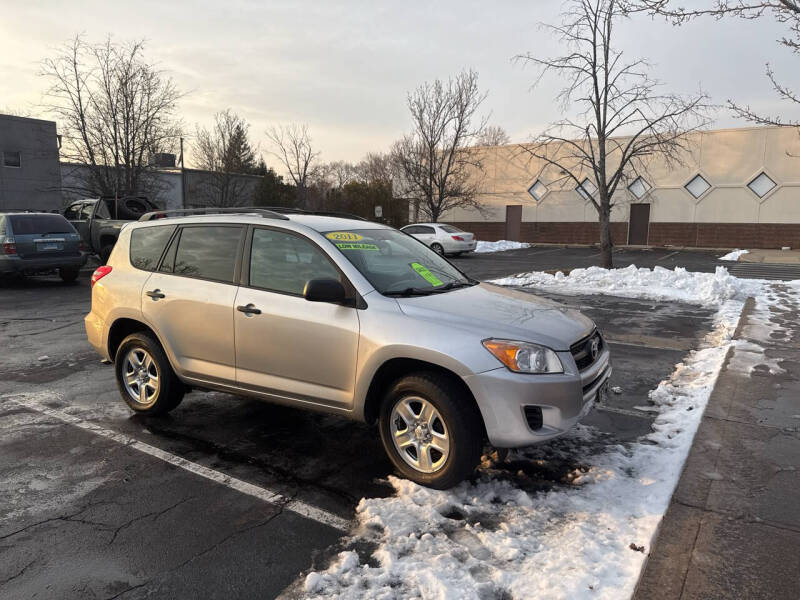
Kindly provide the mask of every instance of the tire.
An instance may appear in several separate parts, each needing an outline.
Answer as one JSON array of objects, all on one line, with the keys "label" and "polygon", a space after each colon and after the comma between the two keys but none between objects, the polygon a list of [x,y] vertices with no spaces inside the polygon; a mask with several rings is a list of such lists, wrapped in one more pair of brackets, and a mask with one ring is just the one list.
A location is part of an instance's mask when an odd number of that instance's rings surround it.
[{"label": "tire", "polygon": [[[471,475],[480,461],[483,445],[483,432],[481,416],[471,398],[466,398],[462,389],[451,378],[435,372],[418,372],[399,379],[389,388],[382,402],[379,420],[379,427],[384,449],[397,470],[406,478],[421,485],[437,489],[448,489]],[[415,418],[425,423],[424,414],[433,415],[426,424],[414,429]],[[405,446],[401,451],[395,439]],[[447,448],[446,454],[438,449]],[[417,465],[413,465],[415,454]]]},{"label": "tire", "polygon": [[103,245],[100,251],[100,257],[103,264],[107,264],[107,262],[113,250],[115,244],[107,244]]},{"label": "tire", "polygon": [[80,269],[76,267],[60,267],[58,270],[59,276],[63,282],[68,283],[72,283],[79,277]]},{"label": "tire", "polygon": [[[165,414],[179,405],[185,392],[184,385],[175,374],[164,351],[158,341],[149,333],[138,332],[130,335],[124,339],[116,353],[115,360],[115,371],[118,388],[126,404],[136,413],[150,415]],[[144,371],[136,371],[139,362]],[[125,375],[133,375],[132,380]],[[137,373],[143,377],[136,377]]]},{"label": "tire", "polygon": [[430,247],[432,250],[441,256],[444,256],[444,249],[442,245],[438,243],[432,243]]}]

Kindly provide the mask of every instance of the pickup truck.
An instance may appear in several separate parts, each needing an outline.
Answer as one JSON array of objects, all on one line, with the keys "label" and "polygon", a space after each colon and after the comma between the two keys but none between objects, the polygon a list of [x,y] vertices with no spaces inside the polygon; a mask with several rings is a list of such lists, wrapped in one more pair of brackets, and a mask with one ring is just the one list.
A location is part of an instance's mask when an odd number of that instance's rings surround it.
[{"label": "pickup truck", "polygon": [[161,208],[144,197],[126,197],[116,199],[112,198],[81,199],[72,202],[63,210],[63,215],[75,228],[81,236],[84,249],[99,256],[104,264],[108,258],[118,238],[122,226],[127,222],[138,220],[142,215],[148,212],[161,210]]}]

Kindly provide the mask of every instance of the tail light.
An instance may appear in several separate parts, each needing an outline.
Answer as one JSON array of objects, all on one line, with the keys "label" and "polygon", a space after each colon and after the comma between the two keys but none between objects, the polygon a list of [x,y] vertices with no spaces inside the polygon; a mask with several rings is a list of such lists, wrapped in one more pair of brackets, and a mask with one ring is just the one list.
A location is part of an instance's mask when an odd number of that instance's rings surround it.
[{"label": "tail light", "polygon": [[79,251],[82,252],[89,252],[90,250],[89,246],[82,240],[80,240],[79,245]]},{"label": "tail light", "polygon": [[15,242],[12,238],[7,238],[2,245],[3,250],[3,254],[8,255],[17,255],[17,250]]},{"label": "tail light", "polygon": [[453,235],[452,238],[453,240],[460,241],[465,241],[464,238],[458,235]]},{"label": "tail light", "polygon": [[101,279],[107,275],[113,270],[111,266],[104,265],[97,268],[92,275],[90,282],[92,287]]}]

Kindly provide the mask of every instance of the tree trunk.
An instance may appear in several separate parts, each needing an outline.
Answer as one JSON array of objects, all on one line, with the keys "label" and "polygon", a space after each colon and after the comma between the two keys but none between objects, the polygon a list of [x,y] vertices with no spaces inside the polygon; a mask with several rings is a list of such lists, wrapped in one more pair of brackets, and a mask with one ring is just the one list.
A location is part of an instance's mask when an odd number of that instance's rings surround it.
[{"label": "tree trunk", "polygon": [[600,231],[601,259],[603,267],[607,269],[613,268],[612,251],[613,247],[610,228],[610,208],[606,203],[602,203],[599,217]]}]

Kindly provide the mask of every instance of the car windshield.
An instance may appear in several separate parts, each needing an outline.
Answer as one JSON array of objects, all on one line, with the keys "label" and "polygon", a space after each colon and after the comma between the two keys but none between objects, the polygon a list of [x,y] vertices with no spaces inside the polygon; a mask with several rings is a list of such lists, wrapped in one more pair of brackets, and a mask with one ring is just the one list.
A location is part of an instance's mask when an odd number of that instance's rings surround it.
[{"label": "car windshield", "polygon": [[393,229],[378,229],[373,230],[341,231],[324,232],[325,236],[366,278],[381,294],[392,296],[409,296],[433,294],[476,284],[444,259],[411,236]]}]

